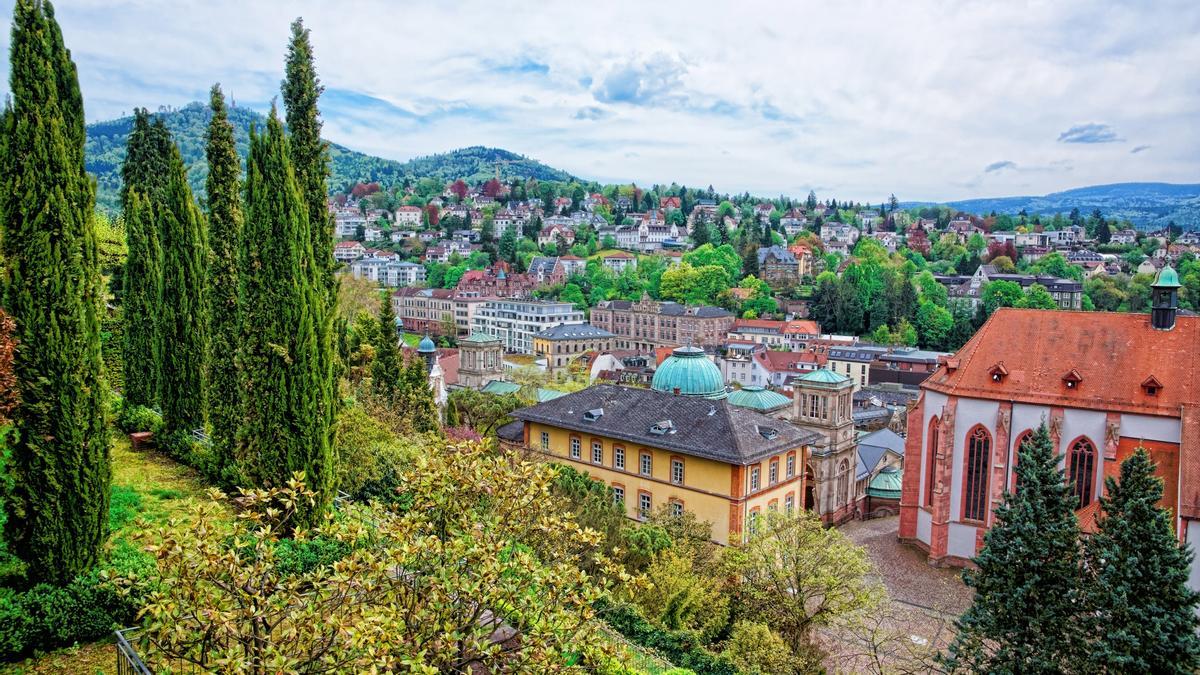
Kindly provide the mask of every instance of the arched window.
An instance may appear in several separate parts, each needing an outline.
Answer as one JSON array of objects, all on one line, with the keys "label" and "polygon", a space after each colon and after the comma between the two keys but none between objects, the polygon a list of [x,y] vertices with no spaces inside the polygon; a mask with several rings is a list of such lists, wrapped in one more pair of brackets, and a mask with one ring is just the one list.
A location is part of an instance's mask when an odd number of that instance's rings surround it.
[{"label": "arched window", "polygon": [[963,486],[964,490],[962,519],[981,521],[986,521],[988,498],[988,469],[990,461],[991,437],[987,430],[978,425],[968,432],[967,436]]},{"label": "arched window", "polygon": [[834,508],[836,509],[848,503],[848,496],[850,485],[850,466],[847,460],[843,459],[838,465],[837,495],[835,499]]},{"label": "arched window", "polygon": [[1067,475],[1071,483],[1073,491],[1078,501],[1075,508],[1080,509],[1092,502],[1094,482],[1096,449],[1090,440],[1085,437],[1077,440],[1071,445]]},{"label": "arched window", "polygon": [[930,420],[928,434],[927,432],[928,445],[926,458],[925,495],[925,505],[932,507],[934,499],[935,475],[935,465],[937,449],[940,437],[940,424],[939,419],[935,416]]},{"label": "arched window", "polygon": [[1019,458],[1025,444],[1032,438],[1033,434],[1032,430],[1027,429],[1017,436],[1014,444],[1012,464],[1012,474],[1011,479],[1012,489],[1015,493],[1018,482],[1016,468],[1019,462]]}]

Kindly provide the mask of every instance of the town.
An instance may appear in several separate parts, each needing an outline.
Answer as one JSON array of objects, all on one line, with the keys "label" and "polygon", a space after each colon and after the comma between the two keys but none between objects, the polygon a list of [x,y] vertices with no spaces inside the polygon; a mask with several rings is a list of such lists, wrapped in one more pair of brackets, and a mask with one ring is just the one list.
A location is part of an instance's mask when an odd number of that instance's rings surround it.
[{"label": "town", "polygon": [[[1124,24],[1153,27],[1156,40],[1118,31],[1122,46],[1056,37],[1050,55],[1030,27],[1073,25],[1053,9],[875,7],[870,49],[836,50],[825,34],[797,42],[760,18],[699,11],[720,30],[702,51],[627,51],[645,22],[658,32],[643,45],[684,45],[700,22],[680,14],[665,32],[656,6],[612,32],[613,19],[555,6],[515,18],[489,7],[378,8],[354,25],[318,6],[310,23],[279,3],[245,8],[138,5],[111,12],[15,0],[11,22],[9,94],[0,128],[0,661],[17,673],[603,673],[617,675],[797,675],[811,673],[1194,673],[1200,666],[1200,253],[1200,185],[1173,183],[1196,168],[1169,98],[1144,81],[1144,53],[1176,51],[1200,13],[1133,8]],[[415,36],[393,41],[395,26],[435,18],[458,52]],[[972,83],[1013,72],[1002,120],[988,116],[999,98]],[[1136,91],[1156,106],[1155,118],[1105,100],[1109,90]],[[190,58],[126,60],[163,36]],[[976,51],[1014,22],[1023,49]],[[826,57],[837,60],[836,82],[801,82]],[[504,38],[472,57],[479,20]],[[851,8],[827,7],[827,26],[863,21]],[[782,71],[752,54],[762,46],[792,58]],[[908,13],[956,40],[922,40]],[[533,150],[571,172],[488,144]],[[1192,95],[1185,80],[1163,69],[1180,101]],[[1086,87],[1038,69],[1092,75]],[[967,195],[963,201],[900,200],[907,195]],[[796,8],[779,7],[779,25],[801,25]],[[121,105],[161,96],[158,110]]]}]

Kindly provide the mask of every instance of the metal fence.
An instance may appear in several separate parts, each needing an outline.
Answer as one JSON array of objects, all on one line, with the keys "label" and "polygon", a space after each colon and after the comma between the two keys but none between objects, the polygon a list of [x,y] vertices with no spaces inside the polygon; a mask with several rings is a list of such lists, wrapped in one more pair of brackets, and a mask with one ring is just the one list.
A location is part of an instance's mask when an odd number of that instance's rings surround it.
[{"label": "metal fence", "polygon": [[137,633],[136,627],[115,631],[116,649],[116,671],[118,675],[153,675],[151,671],[140,658],[127,636]]}]

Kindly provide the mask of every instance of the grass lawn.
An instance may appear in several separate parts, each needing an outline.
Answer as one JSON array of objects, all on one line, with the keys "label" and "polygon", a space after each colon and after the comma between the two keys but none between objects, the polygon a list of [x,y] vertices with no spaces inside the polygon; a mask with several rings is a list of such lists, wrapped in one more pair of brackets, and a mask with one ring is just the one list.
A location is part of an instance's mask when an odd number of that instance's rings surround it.
[{"label": "grass lawn", "polygon": [[403,333],[401,337],[405,345],[412,348],[416,348],[423,336],[413,333]]},{"label": "grass lawn", "polygon": [[[130,545],[130,535],[137,531],[153,531],[175,518],[184,527],[189,521],[191,507],[201,500],[207,499],[208,486],[196,471],[154,451],[132,451],[127,437],[114,432],[111,454],[113,473],[110,509],[110,523],[114,529],[107,547]],[[65,648],[15,664],[0,664],[0,673],[63,673],[89,675],[115,672],[116,654],[111,638],[91,643]]]}]

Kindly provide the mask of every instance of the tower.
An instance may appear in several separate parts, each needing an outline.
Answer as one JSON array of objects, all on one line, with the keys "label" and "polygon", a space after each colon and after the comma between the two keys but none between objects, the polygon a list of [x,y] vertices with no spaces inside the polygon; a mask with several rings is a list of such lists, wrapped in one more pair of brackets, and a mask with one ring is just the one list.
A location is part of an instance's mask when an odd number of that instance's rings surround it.
[{"label": "tower", "polygon": [[1159,273],[1155,281],[1151,286],[1152,292],[1151,303],[1152,307],[1151,324],[1156,330],[1170,330],[1175,327],[1178,304],[1178,290],[1181,286],[1176,272],[1171,266],[1166,266]]},{"label": "tower", "polygon": [[417,349],[417,354],[425,360],[427,372],[432,371],[437,362],[437,350],[435,344],[427,334],[420,342]]},{"label": "tower", "polygon": [[821,434],[825,440],[813,446],[810,462],[815,482],[815,510],[825,523],[839,523],[852,517],[854,513],[857,458],[857,440],[852,415],[853,380],[824,368],[802,375],[795,382],[793,423]]},{"label": "tower", "polygon": [[482,388],[490,382],[504,379],[503,348],[501,341],[497,338],[482,332],[477,332],[459,341],[460,358],[458,372],[458,381],[461,386],[477,390]]}]

